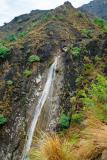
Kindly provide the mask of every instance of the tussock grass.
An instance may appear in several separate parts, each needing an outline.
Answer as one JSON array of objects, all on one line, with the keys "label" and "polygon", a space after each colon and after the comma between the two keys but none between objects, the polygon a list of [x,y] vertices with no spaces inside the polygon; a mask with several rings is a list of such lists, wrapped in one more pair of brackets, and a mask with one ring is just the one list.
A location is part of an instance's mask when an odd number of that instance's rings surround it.
[{"label": "tussock grass", "polygon": [[35,150],[36,149],[32,149],[30,153],[30,158],[33,160],[73,160],[70,154],[70,152],[67,142],[63,143],[61,141],[59,137],[55,134],[53,135],[45,135],[44,139],[40,141],[39,146],[37,148],[39,147],[39,149]]},{"label": "tussock grass", "polygon": [[[32,149],[30,153],[30,159],[33,160],[94,160],[98,159],[101,155],[103,150],[106,149],[107,149],[107,125],[102,122],[99,120],[98,120],[91,112],[87,114],[87,117],[85,129],[82,129],[74,127],[75,131],[73,131],[73,128],[69,128],[68,130],[68,134],[67,135],[65,131],[65,136],[63,135],[64,136],[54,134],[46,135],[44,137],[39,143],[37,147]],[[77,144],[72,144],[71,138],[76,131],[79,135],[79,140],[75,143]]]}]

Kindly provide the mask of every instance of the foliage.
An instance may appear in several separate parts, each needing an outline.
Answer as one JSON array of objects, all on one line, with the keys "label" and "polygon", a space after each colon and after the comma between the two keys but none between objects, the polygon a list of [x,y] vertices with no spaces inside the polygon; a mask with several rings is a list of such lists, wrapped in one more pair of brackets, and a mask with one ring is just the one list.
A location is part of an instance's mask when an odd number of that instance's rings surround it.
[{"label": "foliage", "polygon": [[0,115],[0,125],[4,125],[7,121],[7,117],[6,119],[3,115]]},{"label": "foliage", "polygon": [[63,115],[62,113],[59,121],[59,123],[61,128],[64,129],[68,128],[70,124],[70,117],[63,113]]},{"label": "foliage", "polygon": [[55,17],[51,12],[47,12],[49,13],[44,14],[38,22],[39,23],[40,23],[43,22],[41,23],[46,22],[50,20],[55,19]]},{"label": "foliage", "polygon": [[31,55],[28,60],[29,63],[38,62],[40,61],[40,57],[36,55]]},{"label": "foliage", "polygon": [[107,23],[105,26],[104,24],[103,31],[106,32],[107,32]]},{"label": "foliage", "polygon": [[26,31],[24,31],[19,33],[19,37],[23,38],[24,37],[29,33]]},{"label": "foliage", "polygon": [[80,18],[83,18],[84,14],[84,12],[83,14],[80,10],[79,13],[78,11],[76,15]]},{"label": "foliage", "polygon": [[70,53],[71,54],[75,57],[79,57],[81,52],[81,49],[78,47],[73,47],[72,49],[71,47],[69,51]]},{"label": "foliage", "polygon": [[31,70],[27,70],[27,68],[23,73],[24,76],[26,77],[30,77],[32,75],[32,71]]},{"label": "foliage", "polygon": [[94,21],[95,24],[101,27],[104,27],[105,23],[105,21],[103,19],[99,18],[95,18]]},{"label": "foliage", "polygon": [[81,32],[82,36],[86,37],[87,38],[92,38],[92,31],[88,29],[82,29]]},{"label": "foliage", "polygon": [[9,50],[10,51],[7,47],[4,46],[0,46],[0,58],[3,59],[7,58],[9,54]]},{"label": "foliage", "polygon": [[13,83],[13,81],[12,80],[8,80],[7,83],[8,85],[12,85]]},{"label": "foliage", "polygon": [[80,98],[82,103],[83,104],[85,108],[84,109],[88,110],[92,110],[96,117],[103,121],[107,121],[107,107],[106,109],[107,105],[107,80],[105,76],[101,75],[98,74],[94,82],[91,83],[90,87],[85,95],[85,96]]},{"label": "foliage", "polygon": [[56,15],[56,17],[58,20],[63,21],[65,18],[65,16],[63,15]]},{"label": "foliage", "polygon": [[6,39],[9,41],[16,41],[17,39],[17,37],[13,34],[11,35],[9,35]]},{"label": "foliage", "polygon": [[72,120],[71,118],[72,123],[80,123],[84,118],[84,114],[81,112],[76,112],[78,113],[73,113],[72,116]]},{"label": "foliage", "polygon": [[97,18],[94,20],[94,23],[102,28],[104,32],[107,32],[107,24],[103,19]]}]

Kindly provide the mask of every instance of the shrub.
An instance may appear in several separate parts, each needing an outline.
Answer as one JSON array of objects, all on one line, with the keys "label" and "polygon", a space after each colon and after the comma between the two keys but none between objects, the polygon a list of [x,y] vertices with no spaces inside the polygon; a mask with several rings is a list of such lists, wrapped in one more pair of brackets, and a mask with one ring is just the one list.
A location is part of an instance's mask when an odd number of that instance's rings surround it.
[{"label": "shrub", "polygon": [[12,80],[8,80],[7,83],[8,85],[12,85],[13,83],[13,81]]},{"label": "shrub", "polygon": [[28,60],[29,63],[38,62],[40,61],[40,57],[36,55],[31,55]]},{"label": "shrub", "polygon": [[16,41],[17,39],[17,38],[13,33],[11,36],[10,34],[7,38],[7,40],[12,41]]},{"label": "shrub", "polygon": [[104,27],[105,23],[105,21],[104,20],[100,18],[96,18],[94,21],[95,24],[101,27]]},{"label": "shrub", "polygon": [[88,29],[83,29],[80,31],[82,35],[83,36],[87,38],[92,38],[92,31]]},{"label": "shrub", "polygon": [[76,14],[79,18],[83,18],[84,14],[80,11]]},{"label": "shrub", "polygon": [[105,26],[104,24],[103,31],[106,32],[107,32],[107,23]]},{"label": "shrub", "polygon": [[19,37],[21,37],[22,38],[26,36],[28,32],[26,31],[21,32],[19,33]]},{"label": "shrub", "polygon": [[59,123],[61,128],[63,129],[67,129],[69,127],[70,123],[70,117],[63,113],[60,118]]},{"label": "shrub", "polygon": [[84,116],[82,112],[78,113],[76,113],[72,114],[72,118],[71,121],[74,123],[80,123],[84,118]]},{"label": "shrub", "polygon": [[83,104],[84,110],[92,111],[95,116],[101,120],[105,122],[107,122],[107,80],[105,76],[101,75],[97,75],[96,79],[95,80],[91,82],[90,86],[87,91],[84,97],[80,97],[81,103]]},{"label": "shrub", "polygon": [[0,49],[0,58],[3,59],[7,58],[9,54],[9,50],[10,51],[7,47],[1,46]]},{"label": "shrub", "polygon": [[27,68],[23,73],[24,76],[26,77],[30,77],[32,75],[32,71],[31,70],[27,70]]},{"label": "shrub", "polygon": [[103,19],[97,18],[94,20],[94,23],[102,28],[104,32],[107,32],[107,24]]},{"label": "shrub", "polygon": [[81,52],[81,49],[78,47],[74,47],[70,49],[70,54],[71,54],[75,57],[79,57]]},{"label": "shrub", "polygon": [[0,125],[4,125],[7,121],[7,117],[6,119],[3,115],[0,115]]}]

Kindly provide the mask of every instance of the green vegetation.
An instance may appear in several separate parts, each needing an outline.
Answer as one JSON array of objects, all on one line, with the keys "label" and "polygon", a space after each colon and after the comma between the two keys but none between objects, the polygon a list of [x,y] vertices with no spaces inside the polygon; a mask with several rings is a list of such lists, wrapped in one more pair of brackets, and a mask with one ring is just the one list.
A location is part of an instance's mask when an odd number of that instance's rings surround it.
[{"label": "green vegetation", "polygon": [[62,113],[59,121],[59,123],[61,128],[64,129],[68,128],[70,124],[70,117],[63,113],[63,115]]},{"label": "green vegetation", "polygon": [[69,49],[69,53],[75,57],[79,57],[81,52],[81,49],[78,47],[73,47]]},{"label": "green vegetation", "polygon": [[72,116],[72,120],[71,118],[72,123],[80,123],[84,118],[84,114],[81,112],[76,112],[78,113],[73,113]]},{"label": "green vegetation", "polygon": [[85,13],[83,13],[80,11],[76,13],[76,16],[80,17],[78,18],[83,18],[84,14]]},{"label": "green vegetation", "polygon": [[24,76],[26,77],[30,77],[32,75],[32,71],[31,70],[27,70],[27,68],[23,73]]},{"label": "green vegetation", "polygon": [[5,124],[7,122],[7,118],[6,118],[2,115],[0,115],[0,126]]},{"label": "green vegetation", "polygon": [[70,143],[73,145],[74,145],[78,142],[79,138],[79,134],[78,133],[74,133],[74,135],[73,133],[70,139]]},{"label": "green vegetation", "polygon": [[56,18],[57,19],[61,21],[62,21],[66,18],[65,17],[64,15],[57,15]]},{"label": "green vegetation", "polygon": [[12,80],[8,80],[7,83],[8,85],[12,85],[13,83],[13,81]]},{"label": "green vegetation", "polygon": [[6,48],[8,47],[0,46],[0,58],[3,59],[4,59],[8,57],[10,53],[9,54],[10,49]]},{"label": "green vegetation", "polygon": [[104,20],[100,18],[96,18],[95,20],[94,18],[94,23],[99,26],[102,27],[104,27],[105,23],[105,21]]},{"label": "green vegetation", "polygon": [[40,61],[40,57],[36,55],[31,55],[28,60],[29,63],[38,62]]},{"label": "green vegetation", "polygon": [[22,38],[23,38],[29,33],[26,31],[22,31],[24,32],[20,32],[18,36]]},{"label": "green vegetation", "polygon": [[[90,82],[91,83],[87,85],[88,81],[86,83],[84,87],[85,88],[79,89],[78,89],[76,93],[76,97],[73,97],[71,100],[71,102],[75,107],[77,103],[81,104],[82,109],[85,111],[92,111],[94,115],[102,121],[105,122],[107,122],[107,77],[103,75],[97,74],[97,75],[94,81]],[[82,120],[83,117],[82,110],[81,113],[75,113],[75,111],[73,116],[72,114],[72,117],[73,121],[77,121],[77,122]],[[81,86],[81,82],[82,84],[84,80],[81,77],[79,81],[79,86]]]},{"label": "green vegetation", "polygon": [[104,32],[107,32],[107,21],[106,23],[103,19],[99,18],[96,18],[94,21],[94,23],[102,28]]},{"label": "green vegetation", "polygon": [[16,41],[17,39],[16,35],[12,34],[13,35],[9,35],[6,39],[6,40],[11,41]]},{"label": "green vegetation", "polygon": [[92,31],[88,29],[83,29],[80,31],[82,35],[83,36],[87,38],[92,38]]}]

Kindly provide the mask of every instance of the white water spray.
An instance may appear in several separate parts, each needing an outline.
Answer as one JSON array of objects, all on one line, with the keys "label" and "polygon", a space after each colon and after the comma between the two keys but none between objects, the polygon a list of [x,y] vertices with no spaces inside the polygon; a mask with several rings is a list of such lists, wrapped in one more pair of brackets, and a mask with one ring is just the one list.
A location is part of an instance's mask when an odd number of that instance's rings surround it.
[{"label": "white water spray", "polygon": [[56,57],[54,62],[51,66],[49,70],[49,71],[46,83],[44,89],[40,98],[36,107],[35,108],[34,116],[27,134],[27,137],[24,149],[22,156],[22,160],[26,160],[27,159],[27,155],[30,149],[32,142],[33,137],[35,130],[38,119],[41,113],[43,107],[48,97],[48,95],[52,85],[55,78],[56,69],[58,57]]}]

